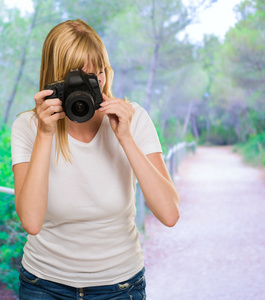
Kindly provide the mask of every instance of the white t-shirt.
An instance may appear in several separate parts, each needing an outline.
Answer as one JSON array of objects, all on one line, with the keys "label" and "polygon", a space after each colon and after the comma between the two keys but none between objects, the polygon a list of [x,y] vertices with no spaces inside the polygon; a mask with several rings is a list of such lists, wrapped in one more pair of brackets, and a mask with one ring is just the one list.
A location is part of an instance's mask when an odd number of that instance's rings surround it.
[{"label": "white t-shirt", "polygon": [[[84,143],[77,140],[68,135],[70,149],[72,153],[72,163],[67,163],[60,157],[58,164],[54,163],[55,147],[55,139],[52,145],[49,175],[48,208],[43,226],[39,234],[35,236],[29,235],[25,246],[22,262],[23,266],[34,275],[44,279],[78,288],[114,284],[129,279],[143,268],[144,264],[138,231],[134,221],[136,213],[135,202],[135,188],[136,178],[125,154],[110,126],[108,117],[104,116],[102,123],[94,139],[89,143]],[[13,124],[11,144],[12,148],[12,165],[24,162],[29,162],[37,130],[37,121],[33,112],[27,112],[20,115]],[[145,155],[156,152],[162,152],[159,140],[154,126],[150,118],[144,109],[136,103],[132,103],[135,110],[131,126],[131,132],[137,144]]]}]

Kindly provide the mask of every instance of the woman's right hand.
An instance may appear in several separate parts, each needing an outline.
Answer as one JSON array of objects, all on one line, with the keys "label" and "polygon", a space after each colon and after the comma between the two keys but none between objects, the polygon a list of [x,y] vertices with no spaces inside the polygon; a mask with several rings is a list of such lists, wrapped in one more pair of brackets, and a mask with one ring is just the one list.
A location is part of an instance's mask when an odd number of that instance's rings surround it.
[{"label": "woman's right hand", "polygon": [[35,99],[37,116],[38,118],[38,129],[39,133],[42,133],[46,135],[52,135],[55,133],[56,129],[56,124],[59,119],[63,119],[65,116],[65,114],[62,107],[62,102],[59,98],[49,99],[45,100],[44,98],[52,94],[53,90],[44,90],[35,94],[34,99]]}]

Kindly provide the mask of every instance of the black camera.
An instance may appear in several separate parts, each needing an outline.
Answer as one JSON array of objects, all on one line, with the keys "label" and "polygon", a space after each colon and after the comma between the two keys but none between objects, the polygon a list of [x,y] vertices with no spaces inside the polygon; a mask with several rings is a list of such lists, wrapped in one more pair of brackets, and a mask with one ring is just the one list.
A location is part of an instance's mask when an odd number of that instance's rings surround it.
[{"label": "black camera", "polygon": [[62,106],[67,117],[71,120],[75,122],[80,123],[85,122],[92,118],[96,110],[100,108],[100,105],[103,101],[102,96],[101,87],[98,80],[96,75],[91,73],[87,74],[81,70],[71,71],[67,74],[65,81],[59,81],[45,85],[44,89],[54,90],[52,94],[44,98],[47,99],[59,98],[62,102]]}]

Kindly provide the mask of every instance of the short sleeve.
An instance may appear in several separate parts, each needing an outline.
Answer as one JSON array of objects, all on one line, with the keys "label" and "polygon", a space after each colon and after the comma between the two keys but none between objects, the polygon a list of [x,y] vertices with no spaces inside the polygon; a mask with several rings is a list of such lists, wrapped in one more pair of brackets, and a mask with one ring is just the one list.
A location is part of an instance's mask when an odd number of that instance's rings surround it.
[{"label": "short sleeve", "polygon": [[24,162],[29,162],[30,160],[33,147],[35,140],[37,129],[36,123],[36,119],[33,112],[25,112],[20,115],[14,122],[12,126],[11,137],[11,142],[12,164],[12,168],[16,164]]},{"label": "short sleeve", "polygon": [[135,109],[135,113],[133,118],[131,127],[132,133],[133,136],[136,143],[145,155],[153,153],[160,152],[162,153],[162,149],[156,129],[150,117],[146,111],[139,105],[136,103],[132,103],[132,104]]}]

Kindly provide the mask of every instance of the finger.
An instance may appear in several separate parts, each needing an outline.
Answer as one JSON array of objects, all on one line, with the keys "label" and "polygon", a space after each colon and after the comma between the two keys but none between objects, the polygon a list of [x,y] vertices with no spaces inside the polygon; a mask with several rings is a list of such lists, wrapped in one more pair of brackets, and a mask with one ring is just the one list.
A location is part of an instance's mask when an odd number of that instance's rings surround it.
[{"label": "finger", "polygon": [[66,115],[65,112],[59,112],[57,113],[56,113],[52,115],[44,115],[43,113],[42,118],[42,122],[47,125],[50,125],[55,122],[59,120],[59,119],[63,119]]},{"label": "finger", "polygon": [[113,106],[110,106],[106,107],[102,109],[99,110],[104,114],[113,115],[119,116],[117,117],[120,119],[128,119],[130,117],[127,111],[122,107]]},{"label": "finger", "polygon": [[62,102],[59,98],[55,98],[53,99],[48,99],[43,102],[42,107],[44,110],[48,108],[48,107],[55,106],[62,106]]},{"label": "finger", "polygon": [[46,97],[52,94],[53,92],[53,90],[44,90],[42,91],[41,91],[35,94],[34,97],[34,98],[36,105],[41,105],[43,102],[45,97]]},{"label": "finger", "polygon": [[[113,101],[112,101],[106,105],[102,106],[99,110],[102,112],[106,112],[107,109],[115,109],[116,111],[121,110],[123,111],[124,115],[132,116],[135,112],[135,110],[131,104],[126,103],[122,102],[122,104],[119,100],[115,100]],[[121,101],[123,101],[122,99]]]},{"label": "finger", "polygon": [[124,107],[124,109],[128,110],[132,110],[132,108],[133,108],[131,104],[124,102],[124,100],[117,98],[113,99],[110,100],[112,101],[108,101],[101,103],[101,107],[104,108],[114,105],[119,106]]},{"label": "finger", "polygon": [[99,105],[103,106],[113,102],[116,102],[125,103],[125,101],[119,98],[111,98],[107,97],[104,93],[102,94],[104,102],[103,102]]},{"label": "finger", "polygon": [[46,120],[50,118],[51,118],[51,120],[55,119],[50,117],[53,117],[51,116],[58,115],[63,112],[64,113],[63,109],[62,109],[58,107],[49,107],[48,109],[40,113],[39,116],[40,120]]},{"label": "finger", "polygon": [[100,110],[105,110],[109,108],[115,108],[120,109],[118,108],[125,110],[125,111],[130,109],[125,105],[124,105],[118,101],[114,101],[116,100],[112,101],[111,101],[102,106],[101,106]]},{"label": "finger", "polygon": [[51,114],[62,112],[63,110],[62,106],[49,106],[46,110],[45,112],[50,115],[53,115]]},{"label": "finger", "polygon": [[48,99],[44,101],[41,105],[37,105],[36,107],[37,109],[37,114],[39,115],[47,110],[49,107],[54,106],[62,107],[62,101],[60,99],[56,98],[57,99]]},{"label": "finger", "polygon": [[64,117],[66,116],[65,112],[60,112],[55,114],[54,113],[51,117],[51,120],[52,122],[57,121],[60,119],[66,118]]},{"label": "finger", "polygon": [[[113,99],[108,97],[107,98],[106,94],[102,93],[102,97],[104,101],[109,101]],[[102,103],[104,103],[103,101]]]}]

